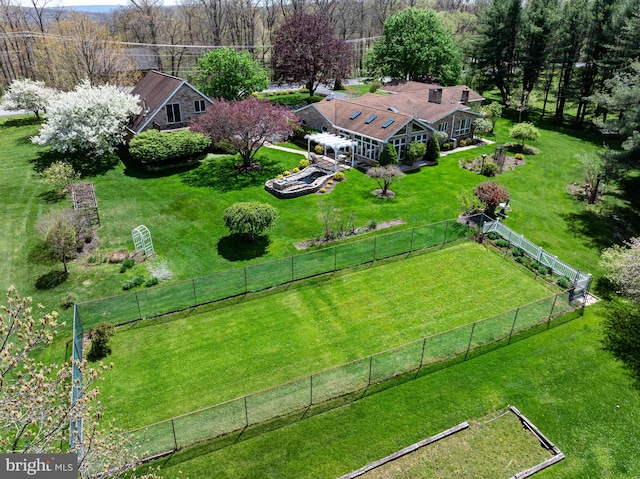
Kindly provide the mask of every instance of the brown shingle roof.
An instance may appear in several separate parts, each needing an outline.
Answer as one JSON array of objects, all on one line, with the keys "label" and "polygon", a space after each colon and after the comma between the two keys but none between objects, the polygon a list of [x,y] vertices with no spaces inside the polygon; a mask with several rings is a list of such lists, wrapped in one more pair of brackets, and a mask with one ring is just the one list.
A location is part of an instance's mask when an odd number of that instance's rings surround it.
[{"label": "brown shingle roof", "polygon": [[465,89],[469,91],[469,102],[485,100],[482,96],[465,85],[459,85],[446,87],[436,84],[431,84],[412,81],[394,81],[383,86],[380,90],[397,94],[408,93],[424,93],[424,98],[428,99],[429,90],[433,88],[442,88],[443,92],[442,97],[443,101],[450,101],[459,102],[462,98],[462,93]]},{"label": "brown shingle roof", "polygon": [[[334,125],[339,128],[359,133],[365,136],[381,140],[386,141],[409,122],[413,119],[413,115],[391,111],[386,109],[359,103],[353,100],[341,100],[337,99],[329,100],[326,99],[312,105]],[[386,127],[382,128],[389,120],[394,120]],[[356,115],[356,111],[361,113]],[[375,116],[375,119],[369,120]]]},{"label": "brown shingle roof", "polygon": [[[140,98],[139,103],[143,110],[141,114],[133,120],[129,126],[134,132],[138,132],[149,119],[154,117],[167,100],[185,81],[179,78],[156,71],[149,71],[142,79],[131,92],[132,95],[139,95]],[[147,114],[143,111],[146,103]]]}]

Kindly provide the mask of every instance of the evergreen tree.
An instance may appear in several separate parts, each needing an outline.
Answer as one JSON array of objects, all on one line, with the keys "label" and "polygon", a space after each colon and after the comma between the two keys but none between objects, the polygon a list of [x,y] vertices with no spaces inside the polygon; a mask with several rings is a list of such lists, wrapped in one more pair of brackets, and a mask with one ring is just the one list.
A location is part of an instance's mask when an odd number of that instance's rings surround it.
[{"label": "evergreen tree", "polygon": [[379,161],[379,166],[382,167],[389,165],[397,165],[399,160],[398,159],[398,154],[393,144],[387,143],[384,148],[380,154]]}]

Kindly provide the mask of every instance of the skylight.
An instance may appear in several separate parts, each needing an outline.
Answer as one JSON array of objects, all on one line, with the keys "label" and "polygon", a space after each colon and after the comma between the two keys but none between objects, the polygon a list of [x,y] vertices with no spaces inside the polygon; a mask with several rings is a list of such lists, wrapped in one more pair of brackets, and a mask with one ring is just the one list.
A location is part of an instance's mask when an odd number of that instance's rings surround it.
[{"label": "skylight", "polygon": [[393,119],[388,119],[382,126],[382,128],[386,128],[390,126],[394,121]]},{"label": "skylight", "polygon": [[353,113],[350,117],[351,121],[352,120],[358,117],[361,113],[361,111],[357,111]]},{"label": "skylight", "polygon": [[366,121],[365,119],[365,124],[369,124],[374,121],[377,117],[377,115],[373,114],[375,115],[371,115]]}]

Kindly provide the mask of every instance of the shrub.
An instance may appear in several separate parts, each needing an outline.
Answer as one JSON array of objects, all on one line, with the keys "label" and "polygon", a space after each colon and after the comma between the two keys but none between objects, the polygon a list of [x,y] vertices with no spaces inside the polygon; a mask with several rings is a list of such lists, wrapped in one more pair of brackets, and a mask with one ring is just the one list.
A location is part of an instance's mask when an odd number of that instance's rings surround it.
[{"label": "shrub", "polygon": [[145,283],[145,280],[143,276],[135,276],[131,281],[134,286],[140,286]]},{"label": "shrub", "polygon": [[309,166],[310,164],[309,160],[305,158],[306,159],[301,159],[298,165],[299,169],[303,169]]},{"label": "shrub", "polygon": [[122,283],[122,289],[126,291],[130,290],[131,289],[135,286],[130,279]]},{"label": "shrub", "polygon": [[340,171],[333,174],[333,179],[337,181],[342,181],[346,178],[344,173]]},{"label": "shrub", "polygon": [[318,154],[320,155],[324,154],[324,147],[321,145],[317,145],[314,147],[314,151]]},{"label": "shrub", "polygon": [[120,273],[124,273],[135,265],[135,261],[131,258],[127,258],[122,261],[120,269]]},{"label": "shrub", "polygon": [[516,153],[515,155],[515,159],[518,160],[524,160],[524,154],[520,153]]},{"label": "shrub", "polygon": [[292,171],[293,173],[297,173],[301,170],[297,167],[294,167]]},{"label": "shrub", "polygon": [[319,189],[319,193],[325,193],[326,191],[326,190],[324,187]]},{"label": "shrub", "polygon": [[380,152],[379,165],[382,167],[389,165],[398,165],[398,156],[397,151],[393,144],[387,143],[381,153]]},{"label": "shrub", "polygon": [[525,251],[521,248],[519,247],[517,247],[513,249],[512,254],[515,257],[523,257],[526,255]]},{"label": "shrub", "polygon": [[382,87],[382,83],[379,81],[374,81],[370,83],[369,90],[370,93],[375,93],[378,89]]},{"label": "shrub", "polygon": [[305,87],[303,87],[298,90],[300,94],[301,93],[309,93],[309,89]]},{"label": "shrub", "polygon": [[282,179],[283,178],[283,174],[280,174],[276,175],[277,180],[278,179]]},{"label": "shrub", "polygon": [[329,185],[332,185],[333,184],[333,180],[331,179],[327,181],[328,186]]},{"label": "shrub", "polygon": [[368,224],[367,222],[367,226],[370,230],[374,230],[376,229],[378,224],[376,220],[372,219],[373,220],[369,220]]},{"label": "shrub", "polygon": [[283,173],[284,176],[288,176],[292,173],[290,171],[286,170]]},{"label": "shrub", "polygon": [[154,277],[150,277],[152,278],[147,279],[144,284],[145,287],[151,287],[157,285],[159,281],[158,278]]},{"label": "shrub", "polygon": [[436,135],[433,135],[427,143],[424,157],[427,161],[434,162],[438,161],[440,154],[440,147],[438,139]]},{"label": "shrub", "polygon": [[494,162],[486,161],[483,166],[481,171],[480,174],[487,177],[492,177],[498,174],[499,168]]},{"label": "shrub", "polygon": [[441,149],[445,151],[449,151],[453,149],[453,142],[446,142],[441,145]]},{"label": "shrub", "polygon": [[207,136],[201,133],[195,133],[188,130],[183,130],[171,132],[162,132],[155,130],[149,130],[133,137],[129,144],[129,152],[133,160],[149,163],[159,163],[170,160],[175,159],[185,158],[202,153],[211,145],[211,139]]},{"label": "shrub", "polygon": [[296,90],[292,89],[287,90],[287,93],[290,94],[295,94],[296,92]]},{"label": "shrub", "polygon": [[67,293],[63,298],[62,304],[62,308],[66,310],[72,307],[78,300],[77,296],[76,295],[72,293]]},{"label": "shrub", "polygon": [[507,240],[503,239],[499,239],[495,241],[495,245],[498,247],[503,248],[507,248],[510,246],[510,242]]},{"label": "shrub", "polygon": [[570,279],[564,276],[560,276],[556,281],[557,285],[563,289],[567,289],[571,287],[572,283]]},{"label": "shrub", "polygon": [[266,96],[270,97],[275,95],[276,94],[272,91],[268,91],[266,94]]},{"label": "shrub", "polygon": [[111,349],[108,343],[110,339],[115,333],[115,328],[113,324],[106,322],[102,322],[90,330],[89,337],[91,340],[91,348],[87,356],[90,361],[96,361],[104,358],[111,353]]},{"label": "shrub", "polygon": [[487,236],[490,240],[494,241],[498,239],[500,239],[500,235],[497,233],[493,231],[487,234]]},{"label": "shrub", "polygon": [[318,102],[322,100],[323,100],[324,97],[320,95],[312,95],[314,96],[306,97],[304,100],[306,104],[309,104]]},{"label": "shrub", "polygon": [[458,146],[460,147],[464,147],[467,146],[467,140],[465,139],[460,139],[458,142]]},{"label": "shrub", "polygon": [[426,153],[427,147],[424,143],[415,141],[409,143],[406,154],[407,163],[412,164],[419,159],[424,157]]}]

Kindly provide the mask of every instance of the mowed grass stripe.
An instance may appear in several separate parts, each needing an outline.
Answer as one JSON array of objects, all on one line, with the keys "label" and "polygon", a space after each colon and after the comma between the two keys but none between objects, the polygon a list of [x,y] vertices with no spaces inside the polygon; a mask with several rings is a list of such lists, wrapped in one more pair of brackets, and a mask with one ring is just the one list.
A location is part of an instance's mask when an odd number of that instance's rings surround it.
[{"label": "mowed grass stripe", "polygon": [[106,400],[105,411],[109,417],[116,417],[121,427],[133,428],[168,418],[270,387],[470,322],[481,319],[550,295],[551,291],[533,280],[518,268],[475,243],[465,243],[440,251],[337,276],[319,284],[302,286],[254,299],[250,296],[231,306],[170,321],[143,322],[127,330],[120,331],[111,341],[113,352],[109,359],[115,367],[100,387]]}]

